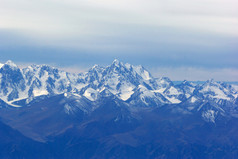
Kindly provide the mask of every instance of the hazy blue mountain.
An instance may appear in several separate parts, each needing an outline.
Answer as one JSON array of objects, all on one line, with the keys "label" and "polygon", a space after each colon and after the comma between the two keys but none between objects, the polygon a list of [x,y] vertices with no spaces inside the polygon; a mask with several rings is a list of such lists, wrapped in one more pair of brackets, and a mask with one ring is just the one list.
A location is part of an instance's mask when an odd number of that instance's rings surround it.
[{"label": "hazy blue mountain", "polygon": [[0,66],[0,138],[2,138],[0,156],[2,158],[238,158],[238,138],[237,134],[238,124],[238,89],[237,85],[211,80],[201,83],[185,81],[175,84],[168,77],[155,78],[142,66],[134,66],[130,64],[125,64],[115,59],[109,66],[103,67],[96,65],[90,68],[88,72],[77,74],[69,73],[47,65],[34,65],[21,69],[11,61]]}]

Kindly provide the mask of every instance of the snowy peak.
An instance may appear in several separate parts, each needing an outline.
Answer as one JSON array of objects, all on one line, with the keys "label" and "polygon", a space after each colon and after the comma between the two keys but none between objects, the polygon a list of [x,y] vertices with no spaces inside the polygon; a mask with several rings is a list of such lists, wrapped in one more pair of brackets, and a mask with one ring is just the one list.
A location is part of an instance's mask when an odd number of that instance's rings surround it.
[{"label": "snowy peak", "polygon": [[21,69],[18,68],[16,64],[9,60],[1,67],[0,72],[0,98],[6,102],[18,99],[22,97],[23,95],[23,93],[22,93],[25,89],[26,87],[24,77],[22,73]]},{"label": "snowy peak", "polygon": [[105,70],[106,71],[109,73],[114,72],[114,73],[118,73],[118,74],[122,73],[126,71],[126,69],[125,65],[121,62],[117,61],[119,60],[114,60],[111,65],[107,66]]},{"label": "snowy peak", "polygon": [[149,90],[144,86],[143,85],[139,85],[134,91],[134,92],[128,100],[129,103],[134,106],[138,107],[145,106],[150,107],[158,106],[162,106],[162,105],[170,103],[164,96],[159,93],[153,92]]},{"label": "snowy peak", "polygon": [[121,64],[122,64],[118,59],[114,59],[114,62],[113,60],[112,65],[119,66]]},{"label": "snowy peak", "polygon": [[15,68],[18,66],[10,60],[9,60],[4,64],[7,65],[10,67]]},{"label": "snowy peak", "polygon": [[173,85],[173,82],[167,77],[162,77],[158,79],[157,82],[161,87],[167,87]]},{"label": "snowy peak", "polygon": [[85,91],[83,95],[91,101],[96,101],[99,95],[99,92],[93,89],[93,88],[89,88],[86,90]]},{"label": "snowy peak", "polygon": [[104,69],[104,68],[96,64],[91,68],[90,68],[88,72],[100,72],[101,73]]},{"label": "snowy peak", "polygon": [[128,64],[129,63],[124,64],[116,59],[115,59],[111,65],[106,68],[106,71],[113,72],[118,74],[122,74],[127,73],[133,76],[135,77],[133,78],[140,78],[146,80],[152,79],[153,78],[149,72],[142,66],[141,65],[137,66],[132,66],[134,65]]},{"label": "snowy peak", "polygon": [[0,63],[0,70],[1,68],[1,67],[5,64]]},{"label": "snowy peak", "polygon": [[221,87],[220,83],[217,82],[212,79],[210,79],[206,81],[202,86],[203,87],[212,87],[210,86],[215,87]]},{"label": "snowy peak", "polygon": [[140,76],[145,80],[149,80],[153,78],[152,76],[143,66],[139,65],[140,66],[132,66],[132,67],[136,73]]},{"label": "snowy peak", "polygon": [[95,84],[99,84],[99,80],[100,82],[102,75],[103,70],[104,72],[104,68],[97,65],[95,65],[91,68],[90,68],[88,72],[83,75],[87,78],[84,79],[88,82],[91,82]]},{"label": "snowy peak", "polygon": [[[209,110],[221,111],[225,107],[229,107],[229,111],[238,114],[237,108],[238,104],[238,86],[228,85],[230,84],[216,82],[213,80],[209,80],[201,85],[196,85],[185,80],[180,84],[176,85],[167,77],[155,78],[142,66],[134,66],[128,63],[124,64],[118,60],[114,60],[109,66],[103,67],[95,65],[86,72],[79,74],[72,74],[47,65],[32,65],[22,69],[18,68],[11,60],[2,65],[0,72],[0,99],[10,105],[23,99],[30,102],[37,98],[44,97],[51,97],[56,95],[67,94],[72,97],[72,103],[78,103],[75,101],[73,102],[74,98],[79,100],[78,106],[84,110],[88,109],[85,107],[91,107],[89,104],[100,105],[100,102],[107,100],[115,100],[129,107],[160,107],[168,104],[180,106],[187,111],[191,111],[198,110],[202,111],[204,118],[215,115],[212,111],[206,112]],[[64,107],[69,110],[70,103]]]},{"label": "snowy peak", "polygon": [[186,97],[187,98],[188,98],[193,95],[193,93],[196,87],[196,85],[192,83],[187,81],[188,80],[184,80],[181,84],[177,85],[176,87],[184,91],[184,93]]},{"label": "snowy peak", "polygon": [[199,92],[199,94],[204,96],[206,98],[218,99],[231,100],[232,97],[231,92],[224,87],[219,83],[214,81],[215,80],[209,80],[205,82],[202,86],[198,87],[199,88],[195,91]]},{"label": "snowy peak", "polygon": [[130,64],[126,63],[125,66],[129,71],[133,73],[134,76],[141,77],[141,79],[146,80],[148,80],[153,79],[152,75],[148,72],[150,71],[147,71],[144,67],[140,65],[136,66],[134,66]]},{"label": "snowy peak", "polygon": [[10,60],[9,60],[4,64],[0,64],[0,69],[9,70],[19,70],[18,66]]},{"label": "snowy peak", "polygon": [[157,92],[162,93],[162,94],[172,86],[173,86],[173,83],[172,82],[169,78],[165,77],[161,77],[163,78],[154,79],[152,83],[151,83],[153,87],[154,90],[152,91]]}]

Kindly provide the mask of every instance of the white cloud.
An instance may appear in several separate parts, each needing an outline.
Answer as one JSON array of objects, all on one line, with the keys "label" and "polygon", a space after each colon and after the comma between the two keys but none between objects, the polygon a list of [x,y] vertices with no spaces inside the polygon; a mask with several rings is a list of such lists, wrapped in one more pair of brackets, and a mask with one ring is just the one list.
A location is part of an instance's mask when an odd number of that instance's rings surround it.
[{"label": "white cloud", "polygon": [[[173,0],[164,1],[160,0],[105,0],[66,0],[57,1],[55,0],[43,0],[39,1],[25,0],[0,0],[0,22],[1,20],[0,28],[10,28],[23,31],[30,34],[56,39],[66,37],[91,38],[91,40],[99,35],[118,36],[122,31],[126,32],[124,25],[138,27],[150,27],[148,26],[158,27],[162,26],[175,28],[176,29],[186,29],[196,31],[209,32],[233,36],[238,36],[238,2],[234,0],[194,0],[196,1],[183,0],[179,1]],[[114,28],[115,24],[121,27]]]},{"label": "white cloud", "polygon": [[[6,39],[2,37],[1,45],[8,47],[14,45],[25,45],[24,42],[32,46],[36,44],[40,49],[45,46],[59,49],[63,48],[67,50],[76,49],[75,54],[79,54],[83,52],[92,52],[108,58],[110,52],[110,57],[123,54],[130,54],[144,56],[149,56],[168,61],[177,61],[181,63],[191,60],[193,57],[187,57],[186,54],[193,55],[207,54],[218,55],[220,50],[226,50],[221,53],[224,56],[214,56],[212,61],[208,58],[203,60],[219,65],[213,61],[232,59],[230,58],[221,59],[226,56],[237,58],[234,53],[237,49],[238,27],[238,0],[172,0],[41,0],[37,1],[33,0],[0,0],[0,29],[15,32],[20,37],[18,41],[13,37]],[[160,76],[168,76],[174,80],[181,80],[184,78],[190,80],[205,80],[209,78],[213,78],[219,80],[234,80],[238,79],[237,70],[228,68],[218,69],[208,69],[189,67],[171,68],[166,67],[153,70],[154,74]],[[70,66],[65,69],[71,72],[82,72],[75,66]],[[234,61],[224,61],[222,67],[229,66],[229,63],[234,64]],[[70,54],[65,50],[65,57]],[[207,67],[201,61],[201,66]],[[151,52],[158,55],[153,57]],[[45,54],[49,54],[43,52],[36,55]],[[21,37],[24,37],[23,41]],[[207,50],[204,54],[204,50]],[[57,54],[56,52],[51,54]]]}]

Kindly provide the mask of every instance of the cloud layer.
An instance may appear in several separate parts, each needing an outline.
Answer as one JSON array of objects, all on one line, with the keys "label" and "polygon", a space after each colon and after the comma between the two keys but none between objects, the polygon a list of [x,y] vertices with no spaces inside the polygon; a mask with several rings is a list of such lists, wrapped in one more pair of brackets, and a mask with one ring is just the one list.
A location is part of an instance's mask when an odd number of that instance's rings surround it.
[{"label": "cloud layer", "polygon": [[[51,0],[34,1],[26,0],[0,0],[0,55],[2,62],[8,59],[11,59],[17,62],[52,63],[64,67],[76,66],[84,68],[89,67],[95,63],[106,65],[116,58],[135,64],[141,64],[149,68],[171,68],[171,71],[165,71],[174,74],[173,70],[177,68],[190,68],[211,70],[213,69],[232,70],[236,74],[238,54],[238,2],[235,0],[197,0],[193,1],[185,0],[178,1],[174,0],[117,0],[113,1],[105,0],[59,0],[61,1]],[[223,78],[221,74],[214,75],[218,80]],[[203,73],[205,78],[206,73],[197,71],[201,74]]]}]

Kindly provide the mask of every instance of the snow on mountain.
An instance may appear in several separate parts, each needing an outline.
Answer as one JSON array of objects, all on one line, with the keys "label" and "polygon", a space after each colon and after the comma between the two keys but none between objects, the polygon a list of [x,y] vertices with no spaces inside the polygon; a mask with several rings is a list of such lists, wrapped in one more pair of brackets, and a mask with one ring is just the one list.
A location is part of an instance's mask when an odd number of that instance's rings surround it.
[{"label": "snow on mountain", "polygon": [[179,89],[173,86],[170,86],[170,87],[166,89],[163,93],[163,96],[164,94],[166,98],[173,103],[180,103],[181,101],[180,97],[181,99],[182,97],[180,96],[183,96],[184,95],[182,90]]},{"label": "snow on mountain", "polygon": [[98,83],[97,88],[97,89],[101,90],[106,88],[107,89],[112,93],[124,101],[125,101],[130,98],[133,93],[134,93],[133,89],[134,89],[140,85],[140,84],[145,83],[145,80],[148,80],[152,78],[148,71],[147,71],[141,66],[133,66],[129,64],[125,64],[125,65],[117,60],[114,60],[112,64],[103,69],[104,68],[100,68],[100,73],[99,77],[97,74],[96,82]]},{"label": "snow on mountain", "polygon": [[231,85],[232,89],[235,93],[238,92],[238,85],[235,85],[233,84]]},{"label": "snow on mountain", "polygon": [[235,91],[231,85],[224,83],[216,82],[213,80],[208,80],[203,84],[195,86],[193,92],[189,98],[184,100],[180,105],[182,108],[191,112],[196,112],[200,113],[202,118],[206,121],[214,123],[219,115],[222,116],[230,116],[237,117],[238,112],[237,107],[238,109],[238,105]]},{"label": "snow on mountain", "polygon": [[190,99],[191,104],[192,103],[195,103],[198,99],[196,97],[192,96]]},{"label": "snow on mountain", "polygon": [[5,64],[0,63],[0,68]]},{"label": "snow on mountain", "polygon": [[202,113],[202,117],[209,122],[211,122],[215,123],[215,117],[217,114],[218,113],[213,110],[208,110]]},{"label": "snow on mountain", "polygon": [[223,82],[223,83],[220,84],[225,88],[228,93],[230,92],[236,99],[238,96],[238,85],[232,84],[231,85]]},{"label": "snow on mountain", "polygon": [[18,69],[17,65],[10,60],[9,60],[3,65],[6,65],[12,69]]},{"label": "snow on mountain", "polygon": [[[87,114],[91,112],[97,108],[99,106],[93,101],[89,100],[90,98],[94,99],[94,97],[93,97],[87,92],[89,94],[88,97],[79,95],[80,94],[70,93],[64,94],[64,98],[59,102],[64,105],[64,109],[65,113],[71,115],[69,114],[74,114],[80,111],[81,111]],[[89,89],[88,91],[90,91]]]},{"label": "snow on mountain", "polygon": [[134,90],[135,92],[128,100],[128,101],[131,105],[138,106],[144,106],[142,105],[149,106],[155,106],[167,104],[171,103],[164,97],[164,96],[157,92],[155,92],[148,90],[145,86],[141,85],[140,85]]},{"label": "snow on mountain", "polygon": [[[207,110],[212,110],[220,112],[221,109],[231,112],[235,115],[238,114],[236,110],[236,105],[238,105],[238,86],[225,83],[221,83],[210,80],[206,81],[204,84],[198,85],[192,83],[185,80],[176,86],[168,77],[154,78],[143,66],[134,66],[130,64],[125,64],[115,59],[110,66],[103,67],[95,65],[86,72],[78,74],[69,73],[47,65],[32,65],[25,68],[21,69],[11,61],[8,61],[4,64],[0,64],[0,99],[8,105],[17,106],[18,101],[25,99],[28,103],[40,96],[52,96],[62,94],[66,94],[65,98],[71,101],[75,100],[74,104],[78,105],[77,109],[70,103],[65,103],[65,112],[70,113],[79,108],[88,113],[88,107],[94,103],[100,102],[104,98],[109,98],[119,100],[126,105],[139,107],[143,106],[150,107],[157,107],[169,104],[177,104],[187,111],[198,111],[202,110],[201,114],[205,118],[211,116],[209,121],[213,122],[214,113]],[[223,108],[227,106],[227,110]]]},{"label": "snow on mountain", "polygon": [[162,93],[168,88],[171,86],[173,86],[173,82],[167,77],[161,77],[163,78],[156,79],[155,82],[155,88],[156,90],[155,91]]},{"label": "snow on mountain", "polygon": [[187,81],[188,80],[184,80],[182,83],[177,86],[179,88],[183,90],[186,97],[187,98],[188,98],[192,95],[194,90],[195,90],[196,85],[192,83]]},{"label": "snow on mountain", "polygon": [[195,90],[197,95],[198,93],[201,96],[203,96],[203,98],[216,100],[216,101],[221,99],[226,100],[230,100],[234,98],[234,95],[233,97],[232,92],[221,84],[217,82],[216,82],[213,80],[209,80],[207,81],[202,85]]},{"label": "snow on mountain", "polygon": [[161,77],[163,78],[156,79],[155,82],[154,86],[154,90],[151,91],[160,93],[172,103],[176,104],[181,102],[184,98],[185,93],[186,94],[184,90],[183,89],[179,87],[174,85],[172,81],[167,77]]},{"label": "snow on mountain", "polygon": [[100,93],[92,88],[88,88],[84,93],[83,95],[87,98],[92,101],[96,101],[98,97],[99,94]]},{"label": "snow on mountain", "polygon": [[136,77],[136,74],[142,77],[143,80],[149,80],[153,78],[149,72],[142,66],[141,65],[137,66],[134,66],[130,64],[126,63],[125,65],[128,70],[132,71],[132,72]]},{"label": "snow on mountain", "polygon": [[[11,75],[19,76],[19,80],[17,82],[21,81],[22,85],[22,89],[21,90],[14,84],[15,89],[5,84],[4,89],[12,89],[4,91],[9,93],[7,94],[2,91],[1,98],[10,101],[22,98],[34,97],[44,95],[49,95],[60,94],[66,92],[74,92],[80,94],[81,90],[86,89],[83,93],[90,100],[94,101],[97,94],[105,89],[106,89],[119,98],[124,101],[128,100],[135,92],[135,90],[142,86],[149,90],[146,92],[159,93],[172,103],[179,103],[190,97],[195,89],[195,85],[186,81],[175,87],[173,83],[169,78],[165,77],[157,79],[153,78],[147,70],[141,66],[135,66],[128,64],[124,64],[115,59],[112,64],[104,68],[97,65],[93,66],[88,72],[78,75],[65,72],[46,65],[33,65],[21,70],[11,61],[7,61],[0,70],[4,70],[8,69],[7,73],[1,72],[1,81],[5,81],[3,77],[12,70],[17,71]],[[224,94],[224,89],[220,90],[221,86],[215,87],[207,82],[197,91],[203,94],[207,97],[211,97],[220,99],[231,100],[227,92],[232,90],[227,88]],[[10,81],[10,85],[16,81]],[[216,91],[216,96],[212,95]],[[13,92],[11,96],[9,92]],[[209,91],[211,95],[207,95]]]},{"label": "snow on mountain", "polygon": [[[74,92],[80,94],[81,90],[85,90],[87,91],[83,91],[84,95],[90,100],[94,101],[97,98],[91,97],[97,94],[104,89],[108,89],[112,93],[124,101],[130,98],[134,92],[133,90],[141,84],[150,87],[148,80],[154,79],[149,72],[141,66],[133,66],[129,64],[125,65],[117,60],[114,60],[112,64],[104,68],[97,65],[93,66],[88,72],[78,75],[69,73],[59,70],[56,68],[45,65],[32,65],[28,67],[21,70],[12,62],[8,61],[5,65],[9,67],[8,69],[14,70],[18,72],[18,76],[21,76],[21,80],[24,87],[23,89],[17,92],[14,98],[7,98],[9,96],[9,92],[1,95],[1,99],[5,97],[5,101],[12,101],[16,99],[31,98],[43,95],[49,95],[60,94],[66,92]],[[3,87],[6,89],[9,89],[8,85]],[[92,94],[91,92],[92,89],[96,91]],[[12,73],[12,75],[16,75],[17,73]],[[91,89],[86,90],[89,86]],[[2,74],[7,75],[3,71]],[[9,82],[14,84],[14,81]],[[9,73],[10,71],[6,71]]]},{"label": "snow on mountain", "polygon": [[27,97],[24,91],[26,87],[24,77],[22,73],[22,70],[16,66],[13,62],[9,60],[0,68],[0,98],[6,102],[11,101],[16,99],[25,98]]},{"label": "snow on mountain", "polygon": [[104,68],[97,65],[94,65],[90,70],[83,75],[85,82],[90,83],[96,86],[98,86],[99,83],[102,77],[102,73],[104,70]]}]

